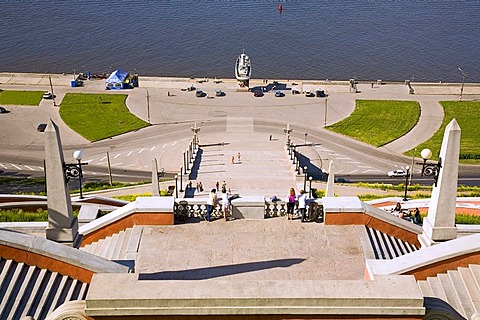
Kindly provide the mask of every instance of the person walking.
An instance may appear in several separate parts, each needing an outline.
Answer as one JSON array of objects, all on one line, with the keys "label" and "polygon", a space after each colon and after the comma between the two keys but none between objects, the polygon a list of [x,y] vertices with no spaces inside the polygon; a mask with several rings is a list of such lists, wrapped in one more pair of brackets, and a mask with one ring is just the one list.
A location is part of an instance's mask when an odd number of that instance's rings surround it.
[{"label": "person walking", "polygon": [[241,155],[239,151],[237,154],[238,163],[242,162],[241,161]]},{"label": "person walking", "polygon": [[223,215],[225,221],[228,221],[228,218],[230,210],[230,203],[229,196],[226,189],[224,188],[222,188],[221,202]]},{"label": "person walking", "polygon": [[212,189],[208,197],[206,207],[206,215],[205,220],[209,222],[211,221],[211,215],[217,202],[216,189]]},{"label": "person walking", "polygon": [[200,192],[203,192],[204,189],[203,188],[202,182],[200,180],[199,184],[199,188]]},{"label": "person walking", "polygon": [[307,203],[307,193],[303,190],[301,190],[298,199],[298,207],[301,214],[301,222],[305,222],[307,217],[306,218],[307,207],[306,209]]},{"label": "person walking", "polygon": [[287,220],[293,220],[293,218],[295,203],[296,199],[295,192],[294,188],[290,188],[289,195],[288,193],[287,200]]},{"label": "person walking", "polygon": [[221,190],[219,188],[219,183],[217,180],[216,185],[216,191],[217,191]]},{"label": "person walking", "polygon": [[232,156],[231,160],[231,164],[235,164],[235,156]]}]

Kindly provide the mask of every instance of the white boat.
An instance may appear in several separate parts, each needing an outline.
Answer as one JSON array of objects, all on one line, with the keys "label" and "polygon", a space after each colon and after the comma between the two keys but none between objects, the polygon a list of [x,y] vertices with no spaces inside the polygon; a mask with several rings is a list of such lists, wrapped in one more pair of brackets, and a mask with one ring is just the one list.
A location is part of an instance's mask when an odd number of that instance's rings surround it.
[{"label": "white boat", "polygon": [[239,56],[236,61],[235,70],[235,75],[238,81],[244,81],[244,82],[249,80],[251,76],[251,63],[250,58],[246,55],[244,51]]}]

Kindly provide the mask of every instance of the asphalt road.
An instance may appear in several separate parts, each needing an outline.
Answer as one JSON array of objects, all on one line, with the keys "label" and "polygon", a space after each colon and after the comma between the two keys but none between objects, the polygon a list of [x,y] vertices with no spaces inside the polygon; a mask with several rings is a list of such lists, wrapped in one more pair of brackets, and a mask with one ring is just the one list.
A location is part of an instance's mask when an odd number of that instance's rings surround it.
[{"label": "asphalt road", "polygon": [[[10,114],[2,115],[0,130],[0,170],[9,175],[43,176],[44,147],[42,134],[34,130],[39,123],[53,119],[60,127],[66,162],[74,162],[72,155],[75,149],[84,149],[85,157],[82,161],[89,164],[83,169],[86,180],[108,180],[108,156],[111,164],[113,178],[117,181],[141,181],[151,179],[152,158],[157,158],[158,166],[167,172],[167,176],[172,176],[182,164],[182,154],[192,139],[191,127],[195,121],[200,128],[200,144],[204,136],[222,143],[222,134],[225,130],[227,117],[254,117],[255,132],[264,133],[266,139],[271,135],[276,139],[286,139],[283,130],[287,121],[292,129],[292,140],[301,154],[320,172],[328,170],[328,161],[334,160],[336,177],[341,177],[353,182],[359,181],[401,183],[402,178],[388,178],[386,172],[411,165],[412,159],[395,152],[390,148],[377,148],[331,132],[323,128],[327,105],[325,99],[299,97],[288,95],[283,98],[275,98],[269,92],[263,98],[253,98],[250,93],[236,92],[234,84],[226,83],[222,89],[227,93],[226,97],[215,99],[196,99],[193,94],[180,91],[186,84],[181,82],[148,89],[151,104],[149,112],[152,125],[144,129],[96,142],[90,143],[65,126],[58,115],[58,108],[51,105],[51,101],[42,100],[39,108],[12,106]],[[401,85],[358,94],[351,94],[336,88],[330,89],[327,124],[341,120],[353,111],[355,98],[426,99],[432,104],[430,100],[445,99],[445,96],[413,96],[404,93]],[[147,121],[145,90],[140,88],[122,93],[129,93],[127,104],[131,112]],[[463,166],[459,167],[459,184],[480,185],[478,166]],[[102,87],[94,86],[74,89],[60,86],[56,91],[58,104],[66,92],[76,91],[105,93]],[[414,165],[413,183],[431,184],[430,178],[420,178],[420,165]],[[28,86],[28,90],[48,90],[48,87]],[[401,144],[408,146],[408,139]],[[8,86],[4,89],[18,89]],[[213,90],[208,86],[203,90]],[[415,159],[415,164],[422,159]]]}]

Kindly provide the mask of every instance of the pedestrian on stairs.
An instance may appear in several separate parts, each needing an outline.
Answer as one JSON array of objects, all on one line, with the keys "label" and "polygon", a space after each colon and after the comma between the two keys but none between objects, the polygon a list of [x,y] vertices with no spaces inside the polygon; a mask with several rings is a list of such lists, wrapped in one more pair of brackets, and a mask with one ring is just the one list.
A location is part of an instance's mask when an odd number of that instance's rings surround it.
[{"label": "pedestrian on stairs", "polygon": [[293,218],[295,203],[296,199],[295,192],[294,188],[290,188],[290,190],[286,200],[287,204],[287,220],[293,220]]}]

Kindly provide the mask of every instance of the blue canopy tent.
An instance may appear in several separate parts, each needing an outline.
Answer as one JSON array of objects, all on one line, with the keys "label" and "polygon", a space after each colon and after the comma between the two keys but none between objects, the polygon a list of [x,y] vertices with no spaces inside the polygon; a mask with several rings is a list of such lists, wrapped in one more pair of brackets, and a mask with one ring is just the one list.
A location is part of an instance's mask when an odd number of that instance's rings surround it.
[{"label": "blue canopy tent", "polygon": [[127,79],[128,79],[129,73],[119,69],[112,72],[112,73],[108,78],[106,81],[106,88],[107,90],[114,89],[122,89],[127,88],[129,87]]}]

